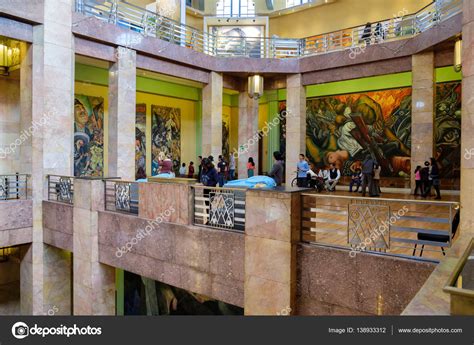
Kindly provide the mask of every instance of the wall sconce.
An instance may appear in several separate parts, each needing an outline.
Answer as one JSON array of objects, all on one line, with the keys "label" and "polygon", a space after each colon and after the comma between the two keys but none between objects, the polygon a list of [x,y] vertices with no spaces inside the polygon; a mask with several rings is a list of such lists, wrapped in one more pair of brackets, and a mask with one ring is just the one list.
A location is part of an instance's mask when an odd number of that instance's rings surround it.
[{"label": "wall sconce", "polygon": [[249,97],[257,100],[258,99],[263,95],[264,89],[264,79],[262,76],[258,75],[253,75],[255,76],[249,76],[248,81],[248,93]]},{"label": "wall sconce", "polygon": [[460,72],[462,69],[462,39],[458,39],[455,43],[454,52],[454,69],[456,72]]}]

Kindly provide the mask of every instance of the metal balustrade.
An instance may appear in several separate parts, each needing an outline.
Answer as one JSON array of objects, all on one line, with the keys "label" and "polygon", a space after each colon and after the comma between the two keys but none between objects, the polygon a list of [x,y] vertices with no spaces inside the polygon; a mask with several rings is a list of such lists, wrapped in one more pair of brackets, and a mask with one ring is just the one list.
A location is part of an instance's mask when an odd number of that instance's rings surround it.
[{"label": "metal balustrade", "polygon": [[127,213],[129,214],[138,215],[139,209],[139,191],[138,187],[139,183],[135,182],[116,180],[104,179],[104,190],[105,210],[115,212]]},{"label": "metal balustrade", "polygon": [[28,199],[28,181],[29,175],[16,173],[17,174],[5,175],[0,175],[0,200],[7,200]]},{"label": "metal balustrade", "polygon": [[[439,0],[433,2],[416,13],[404,15],[381,21],[372,23],[370,29],[363,25],[308,37],[300,39],[286,38],[216,36],[196,29],[155,13],[120,0],[103,1],[99,0],[76,0],[76,11],[88,16],[92,16],[106,22],[132,30],[145,36],[155,37],[173,44],[183,46],[209,55],[221,57],[280,58],[294,58],[344,50],[350,50],[349,54],[354,57],[364,50],[369,45],[409,38],[425,31],[462,12],[462,0]],[[134,42],[127,42],[123,45],[133,49]]]},{"label": "metal balustrade", "polygon": [[404,257],[418,257],[422,256],[429,259],[438,260],[445,254],[444,249],[450,248],[459,223],[459,203],[451,202],[416,200],[405,199],[369,198],[306,193],[302,195],[301,236],[302,242],[334,246],[352,249],[354,253],[361,252],[382,252]]},{"label": "metal balustrade", "polygon": [[53,201],[69,204],[73,204],[74,194],[74,177],[70,176],[52,175],[47,175],[48,183],[48,200]]},{"label": "metal balustrade", "polygon": [[245,203],[246,189],[209,187],[201,186],[192,186],[193,200],[193,217],[195,225],[227,230],[245,231]]}]

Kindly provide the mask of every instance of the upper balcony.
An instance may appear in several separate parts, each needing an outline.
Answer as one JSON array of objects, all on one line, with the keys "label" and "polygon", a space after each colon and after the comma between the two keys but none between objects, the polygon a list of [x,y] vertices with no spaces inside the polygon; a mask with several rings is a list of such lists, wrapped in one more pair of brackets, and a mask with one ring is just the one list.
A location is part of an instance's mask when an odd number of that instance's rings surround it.
[{"label": "upper balcony", "polygon": [[351,54],[355,54],[371,45],[400,40],[416,36],[462,12],[462,0],[435,1],[415,13],[368,24],[315,35],[299,39],[289,38],[263,37],[223,36],[201,31],[145,9],[119,0],[108,1],[90,0],[76,0],[76,12],[138,32],[145,36],[158,38],[167,42],[189,48],[208,55],[220,57],[276,58],[280,59],[310,56],[345,50],[349,50]]}]

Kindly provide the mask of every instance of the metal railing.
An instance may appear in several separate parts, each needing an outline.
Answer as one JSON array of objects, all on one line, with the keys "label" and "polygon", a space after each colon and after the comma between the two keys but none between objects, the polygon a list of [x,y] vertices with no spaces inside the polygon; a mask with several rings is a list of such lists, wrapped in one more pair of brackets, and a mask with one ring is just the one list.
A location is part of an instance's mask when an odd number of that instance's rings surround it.
[{"label": "metal railing", "polygon": [[245,231],[245,207],[246,189],[197,186],[192,186],[193,204],[193,224],[196,225],[220,229],[241,231]]},{"label": "metal railing", "polygon": [[459,223],[459,203],[404,199],[370,198],[329,195],[307,194],[302,194],[301,237],[302,242],[313,243],[340,247],[351,248],[354,252],[367,251],[387,253],[405,257],[423,256],[428,259],[439,260],[444,254],[444,248],[450,248]]},{"label": "metal railing", "polygon": [[[103,1],[99,0],[76,0],[76,11],[131,30],[140,33],[145,36],[155,37],[174,44],[183,46],[209,55],[223,57],[282,58],[293,58],[314,55],[343,50],[351,50],[351,55],[356,55],[368,45],[375,44],[412,37],[431,28],[461,12],[462,8],[462,0],[437,0],[415,13],[372,23],[370,27],[363,25],[299,39],[285,38],[219,36],[207,33],[142,8],[120,0]],[[127,42],[123,44],[133,49],[133,42]]]},{"label": "metal railing", "polygon": [[11,175],[0,175],[0,200],[7,200],[28,199],[28,181],[29,175],[16,173]]},{"label": "metal railing", "polygon": [[48,183],[48,200],[60,202],[69,204],[73,204],[74,194],[74,177],[70,176],[54,175],[47,175]]},{"label": "metal railing", "polygon": [[139,195],[138,182],[133,182],[117,180],[104,179],[104,193],[105,210],[115,212],[126,213],[136,215],[139,213]]}]

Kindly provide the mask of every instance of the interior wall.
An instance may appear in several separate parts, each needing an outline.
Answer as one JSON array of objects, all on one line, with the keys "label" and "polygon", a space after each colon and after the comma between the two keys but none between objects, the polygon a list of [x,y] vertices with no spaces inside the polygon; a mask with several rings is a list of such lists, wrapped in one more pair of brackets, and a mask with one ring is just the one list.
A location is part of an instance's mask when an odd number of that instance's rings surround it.
[{"label": "interior wall", "polygon": [[[16,139],[18,139],[20,134],[20,83],[18,69],[8,77],[0,77],[0,149],[4,149],[0,153],[0,174],[11,174],[19,171],[20,165],[20,149],[10,144],[14,144]],[[4,154],[6,149],[11,147],[14,148],[14,152],[10,154]]]},{"label": "interior wall", "polygon": [[270,36],[275,35],[288,38],[301,38],[365,24],[367,22],[374,22],[416,12],[431,2],[431,0],[402,0],[392,1],[370,0],[337,0],[336,2],[323,6],[314,7],[307,10],[270,18]]},{"label": "interior wall", "polygon": [[186,18],[186,25],[188,25],[201,31],[203,31],[203,18],[198,16],[195,16],[191,14],[187,13]]}]

